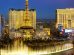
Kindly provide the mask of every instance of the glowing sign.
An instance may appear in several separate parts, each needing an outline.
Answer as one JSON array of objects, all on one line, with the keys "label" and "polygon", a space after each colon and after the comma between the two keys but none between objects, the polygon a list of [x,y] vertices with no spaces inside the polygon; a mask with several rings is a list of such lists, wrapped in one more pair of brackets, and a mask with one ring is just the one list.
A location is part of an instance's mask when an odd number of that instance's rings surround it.
[{"label": "glowing sign", "polygon": [[72,29],[65,29],[65,33],[72,32]]}]

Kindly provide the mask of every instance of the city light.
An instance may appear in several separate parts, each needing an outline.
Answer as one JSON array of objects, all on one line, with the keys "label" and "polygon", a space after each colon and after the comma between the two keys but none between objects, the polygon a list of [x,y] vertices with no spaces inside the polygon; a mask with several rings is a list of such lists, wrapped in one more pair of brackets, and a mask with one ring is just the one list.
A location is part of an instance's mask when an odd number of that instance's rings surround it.
[{"label": "city light", "polygon": [[[55,4],[56,6],[57,1],[54,4],[49,1],[46,2],[40,1],[42,0],[36,1],[38,0],[33,1],[29,0],[23,0],[25,1],[20,0],[14,1],[12,0],[11,2],[7,1],[7,3],[5,0],[5,3],[4,4],[3,0],[0,4],[5,7],[2,7],[0,11],[0,13],[1,13],[0,16],[0,55],[50,55],[54,54],[58,55],[58,53],[60,53],[65,54],[67,51],[72,50],[74,49],[74,29],[73,31],[74,27],[74,8],[65,8],[67,7],[63,8],[61,6],[60,9],[58,9],[59,7],[55,6],[57,7],[57,8],[54,13],[55,13],[55,16],[53,16],[49,15],[53,13],[53,12],[48,10],[52,10],[54,9],[50,9],[48,8],[47,10],[47,8],[48,4],[53,4],[53,5]],[[40,7],[40,6],[42,2],[43,2],[43,6]],[[18,6],[12,3],[18,3]],[[4,13],[8,11],[6,11],[9,7],[8,13]],[[45,14],[48,12],[46,11],[50,11],[48,13],[50,14]],[[43,13],[44,15],[41,18],[41,16]],[[23,4],[22,2],[25,2],[24,5]],[[14,8],[9,8],[12,6]],[[57,4],[61,4],[63,3],[59,3]],[[56,17],[55,19],[52,17]],[[3,10],[3,13],[2,14],[2,10]],[[41,14],[40,11],[42,11],[42,12]],[[5,15],[5,18],[3,17]],[[28,3],[30,2],[31,4]],[[36,3],[31,3],[34,2]],[[5,11],[4,8],[6,9]],[[47,2],[49,2],[51,3],[49,3]],[[6,7],[5,4],[6,3]],[[24,6],[20,6],[22,5]],[[32,4],[32,8],[31,6]],[[45,6],[46,4],[47,6]],[[3,14],[4,14],[4,15],[1,15]],[[33,8],[35,9],[32,9]],[[42,10],[41,9],[42,7]],[[44,12],[45,11],[47,12]]]},{"label": "city light", "polygon": [[[20,51],[20,49],[21,48],[10,51],[6,50],[1,50],[1,55],[35,55],[48,54],[56,53],[68,50],[73,48],[73,45],[71,44],[64,44],[66,45],[62,45],[62,50],[60,46],[57,47],[56,45],[54,49],[53,46],[51,49],[50,47],[46,50],[40,51],[42,50],[37,51],[33,51],[27,48],[29,47],[26,47],[26,49],[22,47]],[[49,50],[49,48],[50,48],[50,49]],[[55,50],[55,48],[56,48],[56,49]],[[58,48],[59,48],[59,49],[58,50]],[[52,52],[52,50],[53,50],[53,51]]]},{"label": "city light", "polygon": [[65,33],[69,33],[72,32],[72,29],[65,29]]}]

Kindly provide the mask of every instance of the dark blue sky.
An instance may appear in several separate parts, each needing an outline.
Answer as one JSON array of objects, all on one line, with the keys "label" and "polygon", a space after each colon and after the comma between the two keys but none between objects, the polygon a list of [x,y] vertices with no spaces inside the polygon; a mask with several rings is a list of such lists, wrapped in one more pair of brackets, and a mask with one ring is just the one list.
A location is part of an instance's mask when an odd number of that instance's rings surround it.
[{"label": "dark blue sky", "polygon": [[[37,13],[37,18],[51,18],[49,17],[54,18],[55,18],[55,15],[56,9],[61,8],[73,8],[74,6],[74,0],[29,0],[29,8],[32,9],[30,8],[34,9],[32,8],[36,9]],[[25,9],[25,0],[0,0],[0,13],[4,15],[6,17],[7,17],[9,8],[21,9]]]}]

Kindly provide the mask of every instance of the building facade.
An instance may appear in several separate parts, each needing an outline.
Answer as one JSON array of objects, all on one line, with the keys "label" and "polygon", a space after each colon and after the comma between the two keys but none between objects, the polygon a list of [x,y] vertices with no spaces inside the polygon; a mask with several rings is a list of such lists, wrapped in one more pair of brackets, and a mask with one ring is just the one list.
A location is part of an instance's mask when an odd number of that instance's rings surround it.
[{"label": "building facade", "polygon": [[36,10],[32,9],[31,8],[28,12],[28,18],[26,18],[26,11],[23,9],[10,9],[9,12],[9,28],[10,30],[14,29],[12,30],[16,29],[20,29],[19,28],[24,26],[25,27],[33,27],[33,29],[36,29]]},{"label": "building facade", "polygon": [[3,16],[0,14],[0,38],[2,36],[4,24]]},{"label": "building facade", "polygon": [[73,28],[74,28],[74,8],[67,8],[65,9],[57,9],[57,14],[56,12],[57,17],[57,21],[56,28],[59,28],[60,26],[65,29],[68,28],[66,29]]}]

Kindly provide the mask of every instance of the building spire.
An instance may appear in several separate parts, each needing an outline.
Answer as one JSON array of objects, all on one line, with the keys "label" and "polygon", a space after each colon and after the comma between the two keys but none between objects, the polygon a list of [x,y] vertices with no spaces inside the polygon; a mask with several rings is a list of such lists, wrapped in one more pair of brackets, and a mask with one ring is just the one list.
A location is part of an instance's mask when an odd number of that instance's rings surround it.
[{"label": "building spire", "polygon": [[28,0],[26,0],[26,10],[28,10]]},{"label": "building spire", "polygon": [[28,12],[29,8],[28,10],[28,0],[26,0],[26,5],[25,3],[26,9],[26,20],[25,21],[29,20],[28,19],[28,14],[29,16]]}]

